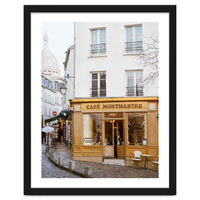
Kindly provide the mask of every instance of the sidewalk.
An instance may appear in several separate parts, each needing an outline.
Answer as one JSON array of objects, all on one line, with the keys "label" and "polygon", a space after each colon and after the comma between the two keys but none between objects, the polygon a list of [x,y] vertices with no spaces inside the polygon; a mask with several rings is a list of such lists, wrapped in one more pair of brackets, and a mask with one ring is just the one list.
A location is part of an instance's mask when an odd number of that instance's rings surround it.
[{"label": "sidewalk", "polygon": [[[147,169],[130,166],[111,165],[109,164],[98,163],[83,161],[73,161],[71,162],[75,163],[75,168],[72,170],[70,170],[69,162],[71,161],[71,152],[67,147],[63,150],[56,149],[52,148],[49,148],[49,153],[47,152],[46,154],[49,158],[56,166],[69,171],[82,177],[93,178],[158,178],[158,171],[156,170]],[[85,167],[88,167],[88,165],[91,170],[89,173],[89,175],[85,175]],[[45,145],[42,145],[42,151],[44,152],[46,147]],[[59,159],[63,159],[61,165],[59,165]]]}]

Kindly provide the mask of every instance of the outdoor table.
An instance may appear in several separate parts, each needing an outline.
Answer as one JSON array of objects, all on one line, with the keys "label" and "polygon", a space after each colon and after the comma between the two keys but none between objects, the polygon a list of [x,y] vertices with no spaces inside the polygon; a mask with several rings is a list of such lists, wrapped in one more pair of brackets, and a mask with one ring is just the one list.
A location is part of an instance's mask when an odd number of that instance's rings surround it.
[{"label": "outdoor table", "polygon": [[146,165],[147,157],[151,157],[153,155],[145,154],[141,154],[141,156],[145,157],[145,167],[144,167],[146,170]]}]

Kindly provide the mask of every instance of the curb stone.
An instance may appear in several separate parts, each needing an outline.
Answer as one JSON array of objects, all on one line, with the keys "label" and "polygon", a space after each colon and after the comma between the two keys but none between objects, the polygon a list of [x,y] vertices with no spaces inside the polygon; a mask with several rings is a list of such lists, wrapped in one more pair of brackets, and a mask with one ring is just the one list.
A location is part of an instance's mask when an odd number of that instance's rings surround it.
[{"label": "curb stone", "polygon": [[61,169],[65,170],[71,173],[79,176],[83,178],[93,178],[95,177],[87,176],[86,175],[75,170],[71,170],[69,167],[65,166],[61,166],[60,167],[59,162],[55,162],[54,160],[49,157],[49,154],[48,156],[46,152],[46,155],[51,162],[57,167]]}]

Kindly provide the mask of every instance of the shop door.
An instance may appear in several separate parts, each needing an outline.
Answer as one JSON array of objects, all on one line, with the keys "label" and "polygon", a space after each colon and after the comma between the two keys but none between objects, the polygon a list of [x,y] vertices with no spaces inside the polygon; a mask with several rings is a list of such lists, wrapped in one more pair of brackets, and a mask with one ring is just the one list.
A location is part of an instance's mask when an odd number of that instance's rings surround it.
[{"label": "shop door", "polygon": [[112,157],[113,159],[114,155],[114,142],[113,144],[114,136],[114,132],[113,125],[114,127],[113,121],[105,121],[105,144],[104,153],[104,157]]},{"label": "shop door", "polygon": [[125,153],[123,152],[125,152],[124,143],[124,135],[123,122],[125,121],[121,120],[115,120],[114,125],[114,132],[115,138],[114,145],[114,149],[115,153],[114,151],[115,158],[124,158]]},{"label": "shop door", "polygon": [[111,158],[123,158],[124,156],[124,144],[123,140],[124,136],[123,131],[123,120],[113,120],[111,121],[105,121],[105,138],[104,153],[104,157]]}]

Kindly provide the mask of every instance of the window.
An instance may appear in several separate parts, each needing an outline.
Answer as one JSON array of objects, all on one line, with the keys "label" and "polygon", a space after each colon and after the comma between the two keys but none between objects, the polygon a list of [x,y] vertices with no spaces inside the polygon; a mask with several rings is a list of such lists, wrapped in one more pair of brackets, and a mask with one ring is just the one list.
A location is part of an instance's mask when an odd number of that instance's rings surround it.
[{"label": "window", "polygon": [[57,91],[60,91],[61,85],[59,82],[57,85]]},{"label": "window", "polygon": [[51,83],[49,83],[49,87],[52,91],[53,89],[53,84]]},{"label": "window", "polygon": [[99,97],[106,96],[106,72],[94,72],[96,73],[92,73],[92,82],[91,97]]},{"label": "window", "polygon": [[46,85],[49,89],[49,82],[50,81],[46,80]]},{"label": "window", "polygon": [[130,26],[126,27],[126,35],[125,50],[126,52],[137,53],[142,51],[143,50],[142,43],[142,26],[140,25],[136,25],[138,26]]},{"label": "window", "polygon": [[91,30],[91,44],[90,53],[93,54],[105,54],[106,52],[106,30],[105,28],[103,29],[99,29]]},{"label": "window", "polygon": [[43,86],[45,86],[45,78],[41,79],[43,80]]},{"label": "window", "polygon": [[101,143],[101,114],[84,114],[83,117],[83,144],[86,145],[100,145]]},{"label": "window", "polygon": [[126,96],[143,96],[143,71],[141,70],[137,70],[139,71],[127,71],[127,81]]},{"label": "window", "polygon": [[142,141],[143,139],[147,139],[146,134],[146,114],[144,113],[128,113],[128,144],[131,145],[142,145]]}]

